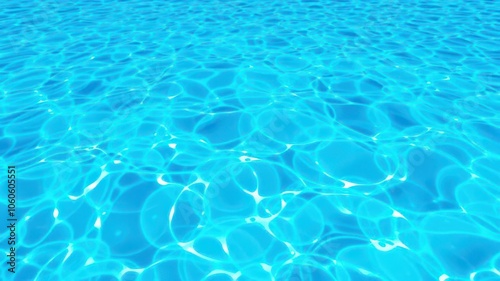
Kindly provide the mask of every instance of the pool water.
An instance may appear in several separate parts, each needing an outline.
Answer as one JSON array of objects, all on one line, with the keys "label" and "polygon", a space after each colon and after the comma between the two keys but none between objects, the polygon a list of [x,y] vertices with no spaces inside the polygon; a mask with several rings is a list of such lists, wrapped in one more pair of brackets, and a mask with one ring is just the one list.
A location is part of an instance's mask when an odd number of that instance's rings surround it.
[{"label": "pool water", "polygon": [[[4,259],[0,280],[198,281],[299,280],[373,281],[378,280],[413,281],[500,280],[500,4],[496,1],[356,1],[278,1],[158,1],[42,1],[20,0],[0,3],[0,84],[1,110],[0,151],[2,167],[17,166],[17,214],[16,274],[9,273]],[[7,219],[7,188],[2,188],[2,213]],[[8,253],[7,232],[2,231],[1,249]]]}]

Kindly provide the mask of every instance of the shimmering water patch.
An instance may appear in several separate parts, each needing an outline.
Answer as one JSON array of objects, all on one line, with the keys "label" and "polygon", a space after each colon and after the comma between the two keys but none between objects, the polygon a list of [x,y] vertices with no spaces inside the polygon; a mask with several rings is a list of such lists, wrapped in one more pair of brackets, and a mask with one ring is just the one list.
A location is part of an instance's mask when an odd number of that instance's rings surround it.
[{"label": "shimmering water patch", "polygon": [[205,280],[423,280],[500,280],[499,207],[500,122],[498,28],[500,9],[495,1],[314,1],[310,0],[276,1],[76,1],[72,2],[24,0],[0,4],[2,35],[0,39],[0,163],[17,165],[19,171],[17,265],[15,276],[3,270],[1,280]]}]

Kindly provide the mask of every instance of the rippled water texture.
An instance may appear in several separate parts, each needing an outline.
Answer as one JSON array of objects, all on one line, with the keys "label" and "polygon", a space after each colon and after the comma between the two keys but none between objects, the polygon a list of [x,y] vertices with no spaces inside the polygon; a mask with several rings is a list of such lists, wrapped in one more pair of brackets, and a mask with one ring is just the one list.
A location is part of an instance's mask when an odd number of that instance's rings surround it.
[{"label": "rippled water texture", "polygon": [[[500,3],[496,1],[316,1],[312,0],[268,1],[19,1],[0,3],[0,74],[1,118],[0,153],[3,165],[16,165],[18,172],[18,262],[15,276],[3,265],[0,280],[178,281],[317,280],[359,281],[500,280]],[[7,209],[6,200],[1,199],[2,214]]]}]

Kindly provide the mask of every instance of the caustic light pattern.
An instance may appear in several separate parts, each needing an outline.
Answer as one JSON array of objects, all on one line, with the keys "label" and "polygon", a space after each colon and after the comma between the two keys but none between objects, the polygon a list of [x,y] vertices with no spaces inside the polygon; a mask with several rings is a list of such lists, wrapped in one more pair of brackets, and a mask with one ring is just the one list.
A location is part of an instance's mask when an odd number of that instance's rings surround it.
[{"label": "caustic light pattern", "polygon": [[[2,261],[1,280],[183,281],[314,280],[363,281],[500,280],[500,24],[500,4],[496,1],[354,1],[271,1],[37,1],[19,0],[0,3],[0,87],[1,109],[0,152],[3,166],[17,166],[17,273],[10,274]],[[7,233],[2,230],[2,241],[7,241]],[[6,199],[0,203],[7,210]]]}]

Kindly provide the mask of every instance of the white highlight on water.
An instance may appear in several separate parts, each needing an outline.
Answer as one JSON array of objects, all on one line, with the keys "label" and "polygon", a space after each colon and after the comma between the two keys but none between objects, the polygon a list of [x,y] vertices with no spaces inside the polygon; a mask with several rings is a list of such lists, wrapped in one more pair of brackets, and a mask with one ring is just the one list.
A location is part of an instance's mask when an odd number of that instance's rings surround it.
[{"label": "white highlight on water", "polygon": [[98,217],[95,222],[94,225],[95,228],[100,229],[101,227],[101,219],[102,218]]},{"label": "white highlight on water", "polygon": [[85,263],[84,266],[87,266],[96,262],[94,260],[92,257],[89,257]]},{"label": "white highlight on water", "polygon": [[124,266],[122,270],[119,274],[119,279],[121,280],[123,276],[124,275],[128,272],[135,272],[139,274],[140,274],[145,270],[144,268],[136,269],[132,269],[126,266]]},{"label": "white highlight on water", "polygon": [[236,280],[241,276],[241,272],[239,271],[235,273],[223,270],[217,270],[219,269],[215,270],[214,270],[207,274],[209,275],[206,276],[209,276],[217,274],[225,274],[231,277],[233,279],[231,280]]},{"label": "white highlight on water", "polygon": [[159,175],[157,179],[157,181],[160,185],[164,185],[163,186],[168,184],[168,182],[164,181],[162,178],[163,175]]},{"label": "white highlight on water", "polygon": [[99,178],[89,185],[84,189],[83,194],[76,196],[69,195],[68,197],[72,200],[76,200],[83,196],[84,196],[89,192],[96,188],[99,183],[109,174],[105,169],[106,165],[104,165],[101,167],[101,171],[102,170],[100,175]]},{"label": "white highlight on water", "polygon": [[[374,246],[377,250],[386,252],[391,250],[397,247],[406,248],[404,249],[409,249],[407,246],[400,241],[399,240],[391,241],[387,241],[385,244],[385,246],[381,246],[380,243],[380,241],[370,239],[370,241]],[[391,243],[393,244],[388,244]]]},{"label": "white highlight on water", "polygon": [[73,244],[70,243],[67,248],[67,252],[68,251],[63,261],[63,263],[70,257],[73,252]]},{"label": "white highlight on water", "polygon": [[260,160],[260,159],[252,157],[246,156],[240,156],[239,159],[241,162],[245,162],[254,161]]},{"label": "white highlight on water", "polygon": [[353,186],[357,186],[358,184],[350,182],[343,180],[339,180],[344,183],[344,184],[343,188],[347,189],[353,187]]},{"label": "white highlight on water", "polygon": [[353,214],[351,211],[343,207],[338,207],[338,209],[341,213],[349,215]]},{"label": "white highlight on water", "polygon": [[226,240],[226,237],[219,237],[218,239],[220,242],[225,253],[229,255],[229,252]]},{"label": "white highlight on water", "polygon": [[449,280],[447,279],[451,277],[445,274],[444,274],[440,276],[439,277],[439,281],[442,281]]},{"label": "white highlight on water", "polygon": [[393,214],[392,215],[393,217],[406,219],[399,211],[395,210],[393,210]]}]

